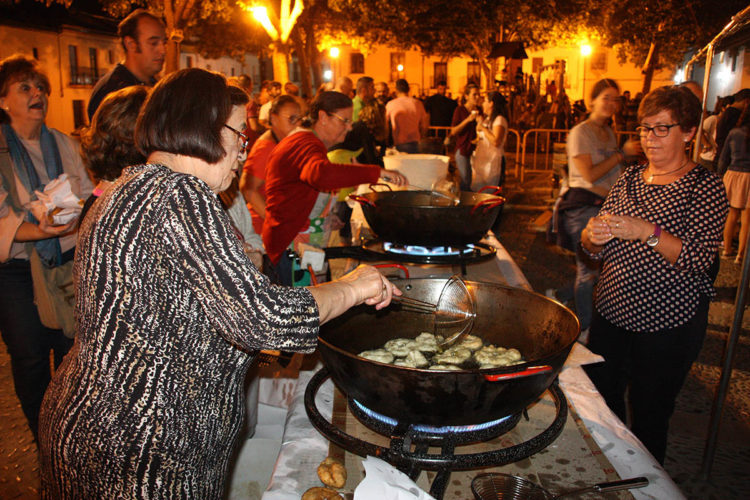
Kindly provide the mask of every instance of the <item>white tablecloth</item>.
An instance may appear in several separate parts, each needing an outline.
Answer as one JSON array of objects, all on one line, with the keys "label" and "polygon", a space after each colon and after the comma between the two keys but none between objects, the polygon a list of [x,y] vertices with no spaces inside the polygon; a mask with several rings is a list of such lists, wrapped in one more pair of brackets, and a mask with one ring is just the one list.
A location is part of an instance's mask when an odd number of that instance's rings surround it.
[{"label": "white tablecloth", "polygon": [[[560,384],[569,402],[579,415],[606,457],[612,464],[621,478],[644,476],[650,480],[650,486],[630,491],[636,499],[664,500],[685,498],[681,491],[640,442],[609,409],[580,365],[601,359],[577,343],[559,377]],[[279,404],[289,403],[286,424],[281,448],[270,484],[263,496],[263,500],[298,500],[303,492],[312,484],[319,484],[316,472],[317,465],[328,455],[329,441],[319,434],[308,420],[304,406],[304,394],[306,386],[315,371],[303,371],[297,380],[281,379],[267,379],[261,382],[261,402]],[[322,415],[330,421],[333,401],[333,383],[328,379],[321,387],[316,396],[316,404]],[[285,398],[277,398],[278,394],[285,394]]]},{"label": "white tablecloth", "polygon": [[[636,499],[668,500],[685,498],[681,491],[640,442],[610,410],[588,377],[580,366],[602,360],[581,345],[576,343],[559,377],[560,384],[569,402],[581,418],[594,439],[621,478],[644,476],[650,480],[650,486],[630,491]],[[263,500],[298,500],[310,484],[319,484],[316,472],[317,465],[328,455],[329,442],[316,431],[308,419],[304,407],[304,391],[314,371],[305,371],[296,379],[262,379],[260,387],[260,401],[266,404],[288,408],[287,418],[281,448],[270,484],[263,496]],[[532,290],[524,275],[505,248],[491,235],[484,241],[497,249],[494,259],[468,265],[468,279],[474,279],[473,274],[481,276],[483,280],[503,282],[511,286]],[[325,418],[330,419],[333,400],[333,383],[328,379],[321,387],[316,396],[317,406]],[[431,275],[443,273],[449,276],[456,272],[449,267],[444,272],[435,267],[424,271]],[[360,212],[357,225],[364,219]]]}]

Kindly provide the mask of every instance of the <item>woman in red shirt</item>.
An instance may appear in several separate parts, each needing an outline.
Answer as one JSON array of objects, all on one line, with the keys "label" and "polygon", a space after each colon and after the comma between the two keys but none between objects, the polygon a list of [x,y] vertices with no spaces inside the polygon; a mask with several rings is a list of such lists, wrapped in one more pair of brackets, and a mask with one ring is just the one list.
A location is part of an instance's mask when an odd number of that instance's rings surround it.
[{"label": "woman in red shirt", "polygon": [[291,244],[303,242],[318,246],[326,246],[328,233],[326,221],[335,190],[360,184],[378,182],[380,178],[397,185],[406,185],[406,178],[397,172],[383,169],[376,165],[348,164],[338,164],[330,162],[327,157],[327,149],[343,140],[352,125],[352,100],[340,92],[329,91],[319,93],[311,105],[307,128],[296,128],[274,148],[269,157],[266,169],[266,214],[262,234],[265,247],[279,281],[285,284],[291,284],[291,262],[286,253]]},{"label": "woman in red shirt", "polygon": [[301,119],[301,110],[299,104],[292,96],[282,95],[275,99],[269,112],[269,121],[270,129],[263,133],[254,144],[245,162],[240,182],[240,189],[250,211],[255,231],[260,234],[262,230],[266,207],[265,176],[266,165],[270,154],[274,147],[294,129]]}]

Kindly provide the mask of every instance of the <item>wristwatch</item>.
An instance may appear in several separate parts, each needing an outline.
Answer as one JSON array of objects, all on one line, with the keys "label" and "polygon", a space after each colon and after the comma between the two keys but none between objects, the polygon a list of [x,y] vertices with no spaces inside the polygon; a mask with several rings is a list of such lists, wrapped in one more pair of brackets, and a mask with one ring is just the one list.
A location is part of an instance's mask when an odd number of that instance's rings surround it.
[{"label": "wristwatch", "polygon": [[654,231],[646,240],[646,244],[650,247],[655,247],[658,243],[660,238],[661,232],[661,228],[658,224],[654,224]]}]

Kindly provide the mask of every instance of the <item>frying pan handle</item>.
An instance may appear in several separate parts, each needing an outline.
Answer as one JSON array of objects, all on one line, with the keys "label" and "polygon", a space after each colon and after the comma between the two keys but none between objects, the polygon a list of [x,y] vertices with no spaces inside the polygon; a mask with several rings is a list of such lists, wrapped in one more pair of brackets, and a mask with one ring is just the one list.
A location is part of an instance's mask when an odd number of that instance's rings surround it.
[{"label": "frying pan handle", "polygon": [[601,483],[595,485],[596,491],[601,492],[617,491],[618,490],[644,487],[649,485],[649,480],[645,477],[638,477],[616,481]]},{"label": "frying pan handle", "polygon": [[497,206],[504,204],[506,200],[502,197],[499,197],[495,199],[486,199],[479,202],[472,208],[470,214],[474,215],[475,211],[480,207],[483,207],[483,211],[485,212]]},{"label": "frying pan handle", "polygon": [[374,208],[376,207],[376,205],[368,199],[363,196],[352,193],[348,195],[349,199],[360,203],[361,204],[367,204]]},{"label": "frying pan handle", "polygon": [[493,195],[498,195],[502,192],[502,188],[501,186],[491,185],[486,185],[478,190],[477,192],[482,192],[486,190],[493,190]]},{"label": "frying pan handle", "polygon": [[316,275],[313,269],[312,264],[308,264],[307,267],[308,272],[309,272],[311,283],[313,286],[317,286],[319,283]]},{"label": "frying pan handle", "polygon": [[484,376],[486,380],[490,382],[501,381],[525,377],[550,372],[552,371],[552,367],[548,365],[542,366],[535,366],[519,372],[488,375]]},{"label": "frying pan handle", "polygon": [[388,263],[384,264],[378,264],[373,266],[373,267],[378,268],[396,268],[402,271],[403,271],[405,280],[406,279],[410,279],[410,275],[408,270],[404,265],[396,263]]},{"label": "frying pan handle", "polygon": [[385,183],[374,183],[369,185],[370,190],[373,192],[379,192],[373,188],[379,186],[387,188],[388,191],[393,191],[393,190],[390,185],[389,185]]}]

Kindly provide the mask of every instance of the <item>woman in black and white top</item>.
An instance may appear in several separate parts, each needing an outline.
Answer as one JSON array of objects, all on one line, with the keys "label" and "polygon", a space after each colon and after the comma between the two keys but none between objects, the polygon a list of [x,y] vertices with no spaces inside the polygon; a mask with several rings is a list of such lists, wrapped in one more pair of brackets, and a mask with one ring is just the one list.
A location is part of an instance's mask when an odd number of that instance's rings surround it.
[{"label": "woman in black and white top", "polygon": [[674,402],[693,361],[697,358],[705,335],[709,300],[714,293],[710,269],[716,257],[724,218],[727,212],[727,200],[720,180],[705,168],[692,162],[687,155],[687,146],[694,136],[702,110],[699,101],[689,90],[678,87],[662,87],[644,97],[638,112],[640,137],[648,162],[629,168],[614,185],[597,217],[591,218],[582,234],[582,247],[589,255],[602,260],[602,269],[595,295],[595,310],[592,319],[589,348],[605,358],[605,362],[586,370],[610,406],[624,422],[626,413],[624,391],[630,385],[629,400],[632,412],[632,430],[659,462],[664,462],[668,422],[674,408]]},{"label": "woman in black and white top", "polygon": [[135,135],[137,147],[147,155],[148,164],[129,167],[93,205],[81,228],[75,260],[77,333],[75,343],[46,392],[40,415],[40,458],[43,498],[175,498],[222,499],[229,460],[243,419],[244,401],[242,386],[248,368],[260,348],[312,353],[316,346],[319,326],[357,304],[366,303],[382,309],[398,290],[374,268],[364,265],[338,280],[315,287],[289,288],[272,285],[250,262],[215,194],[228,188],[248,137],[243,134],[248,97],[241,89],[227,85],[224,76],[192,67],[169,74],[155,86],[138,118]]}]

